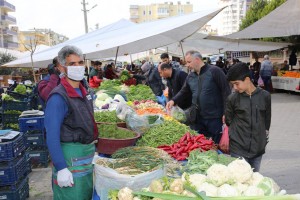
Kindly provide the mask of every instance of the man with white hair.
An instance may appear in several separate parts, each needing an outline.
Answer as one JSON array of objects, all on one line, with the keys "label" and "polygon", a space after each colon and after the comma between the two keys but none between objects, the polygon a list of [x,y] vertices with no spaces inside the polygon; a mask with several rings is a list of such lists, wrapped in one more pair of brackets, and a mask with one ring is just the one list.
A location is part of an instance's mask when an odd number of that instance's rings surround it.
[{"label": "man with white hair", "polygon": [[273,65],[269,59],[269,56],[267,55],[264,56],[264,61],[262,62],[260,71],[260,75],[264,83],[264,87],[269,93],[271,90],[271,78],[273,69]]}]

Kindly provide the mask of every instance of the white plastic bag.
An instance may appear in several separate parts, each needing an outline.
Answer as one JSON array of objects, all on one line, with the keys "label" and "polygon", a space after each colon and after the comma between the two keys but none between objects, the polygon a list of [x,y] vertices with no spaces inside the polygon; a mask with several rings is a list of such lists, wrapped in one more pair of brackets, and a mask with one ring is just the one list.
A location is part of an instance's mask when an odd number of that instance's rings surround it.
[{"label": "white plastic bag", "polygon": [[173,106],[171,109],[170,114],[173,118],[182,123],[186,122],[187,119],[185,113],[181,108],[177,106]]},{"label": "white plastic bag", "polygon": [[117,116],[120,120],[125,121],[126,116],[131,113],[135,113],[135,111],[129,106],[123,103],[119,103],[116,108],[116,112]]},{"label": "white plastic bag", "polygon": [[128,128],[138,133],[142,134],[147,131],[150,127],[148,120],[145,116],[142,116],[135,113],[130,113],[126,115],[125,121]]},{"label": "white plastic bag", "polygon": [[94,167],[95,177],[95,189],[101,200],[105,200],[108,199],[108,194],[109,190],[116,189],[120,189],[124,187],[128,187],[133,190],[136,191],[141,190],[141,189],[149,186],[152,180],[158,179],[164,176],[165,176],[165,170],[162,168],[155,170],[151,172],[148,172],[137,175],[128,175],[120,174],[116,171],[114,169],[108,168],[97,164],[96,163]]}]

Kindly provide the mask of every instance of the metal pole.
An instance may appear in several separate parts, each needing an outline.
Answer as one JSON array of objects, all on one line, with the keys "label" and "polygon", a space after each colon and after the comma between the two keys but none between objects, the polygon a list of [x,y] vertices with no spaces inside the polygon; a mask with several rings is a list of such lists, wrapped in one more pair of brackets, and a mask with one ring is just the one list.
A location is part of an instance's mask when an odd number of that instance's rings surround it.
[{"label": "metal pole", "polygon": [[88,29],[87,14],[86,5],[85,0],[83,0],[82,5],[83,3],[83,7],[84,19],[85,29],[85,33],[88,33]]},{"label": "metal pole", "polygon": [[117,57],[118,57],[119,45],[117,48],[115,61],[115,65],[116,67]]},{"label": "metal pole", "polygon": [[183,50],[182,41],[179,42],[181,48],[183,57],[183,61],[185,61],[184,51]]}]

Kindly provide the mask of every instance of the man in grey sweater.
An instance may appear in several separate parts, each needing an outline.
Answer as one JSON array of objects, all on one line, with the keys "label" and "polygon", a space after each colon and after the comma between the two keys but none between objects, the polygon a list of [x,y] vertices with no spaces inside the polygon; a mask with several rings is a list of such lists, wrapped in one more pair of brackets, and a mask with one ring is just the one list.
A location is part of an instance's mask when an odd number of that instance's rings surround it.
[{"label": "man in grey sweater", "polygon": [[267,55],[264,56],[264,61],[262,62],[260,71],[260,75],[264,83],[264,88],[269,92],[271,92],[271,78],[273,69],[273,65],[269,59],[269,56]]}]

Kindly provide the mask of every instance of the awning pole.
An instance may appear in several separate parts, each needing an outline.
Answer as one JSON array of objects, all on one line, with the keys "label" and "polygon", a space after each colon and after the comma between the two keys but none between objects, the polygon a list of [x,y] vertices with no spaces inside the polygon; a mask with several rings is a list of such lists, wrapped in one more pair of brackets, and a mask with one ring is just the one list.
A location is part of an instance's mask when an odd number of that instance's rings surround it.
[{"label": "awning pole", "polygon": [[115,60],[115,65],[116,67],[117,57],[118,57],[119,45],[117,48]]},{"label": "awning pole", "polygon": [[179,42],[180,45],[183,57],[183,61],[185,62],[185,58],[183,48],[182,41]]}]

